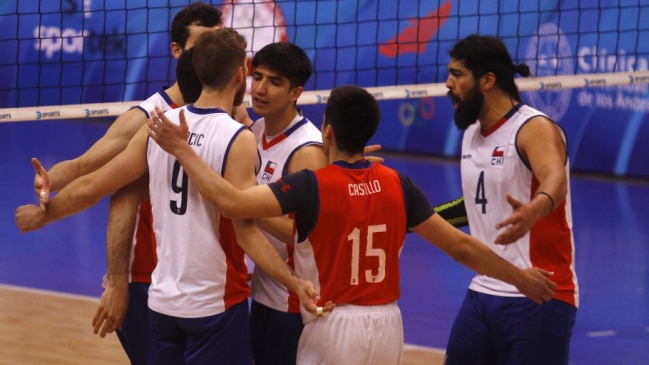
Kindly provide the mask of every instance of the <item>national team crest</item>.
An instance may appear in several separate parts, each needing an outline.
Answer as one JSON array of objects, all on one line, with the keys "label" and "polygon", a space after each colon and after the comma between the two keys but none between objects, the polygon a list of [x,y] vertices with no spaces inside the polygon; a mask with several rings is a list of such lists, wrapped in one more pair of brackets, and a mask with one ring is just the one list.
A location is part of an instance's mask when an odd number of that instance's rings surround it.
[{"label": "national team crest", "polygon": [[502,145],[500,146],[496,146],[492,152],[492,157],[491,162],[492,166],[500,166],[504,165],[504,157],[505,147],[506,146]]},{"label": "national team crest", "polygon": [[271,161],[268,161],[264,168],[262,176],[262,180],[266,182],[270,182],[277,166],[277,164]]}]

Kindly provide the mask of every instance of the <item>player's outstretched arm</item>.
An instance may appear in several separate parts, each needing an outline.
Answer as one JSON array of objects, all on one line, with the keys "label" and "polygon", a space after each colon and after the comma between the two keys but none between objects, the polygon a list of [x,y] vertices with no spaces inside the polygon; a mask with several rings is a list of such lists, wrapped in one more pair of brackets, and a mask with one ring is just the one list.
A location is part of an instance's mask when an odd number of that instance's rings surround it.
[{"label": "player's outstretched arm", "polygon": [[[74,159],[63,161],[56,164],[49,169],[50,189],[48,192],[55,192],[62,189],[74,180],[98,169],[125,149],[131,139],[136,133],[146,122],[146,116],[139,108],[133,108],[122,114],[113,122],[104,135],[83,154]],[[41,182],[37,173],[34,182],[34,186],[37,196],[40,196],[40,188]]]},{"label": "player's outstretched arm", "polygon": [[517,287],[520,292],[539,304],[551,300],[555,293],[556,284],[549,280],[550,272],[537,268],[520,269],[500,257],[479,241],[454,227],[438,215],[434,214],[422,223],[410,229],[424,238],[443,251],[455,260],[480,274],[486,275],[509,283]]},{"label": "player's outstretched arm", "polygon": [[102,198],[140,177],[147,171],[146,152],[146,127],[144,126],[136,135],[125,150],[97,171],[77,179],[62,190],[43,208],[33,205],[25,205],[17,208],[15,217],[18,228],[23,233],[38,229],[49,223],[79,212],[93,205]]},{"label": "player's outstretched arm", "polygon": [[517,146],[523,158],[528,161],[535,176],[539,183],[536,193],[527,205],[508,195],[506,200],[512,207],[512,214],[496,225],[496,229],[507,228],[494,241],[498,244],[507,244],[515,242],[525,235],[537,221],[554,211],[565,198],[568,190],[568,179],[565,167],[567,160],[566,146],[561,130],[555,123],[544,117],[535,117],[522,127],[517,137]]}]

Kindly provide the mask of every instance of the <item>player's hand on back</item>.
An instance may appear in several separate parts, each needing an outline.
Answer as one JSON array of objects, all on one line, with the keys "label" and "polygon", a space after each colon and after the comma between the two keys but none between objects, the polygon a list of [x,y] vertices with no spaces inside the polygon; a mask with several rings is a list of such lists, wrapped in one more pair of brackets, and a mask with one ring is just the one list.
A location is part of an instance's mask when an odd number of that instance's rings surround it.
[{"label": "player's hand on back", "polygon": [[43,209],[48,202],[50,190],[49,176],[47,172],[41,164],[37,158],[32,158],[31,162],[35,170],[34,187],[35,193],[39,199],[40,204]]},{"label": "player's hand on back", "polygon": [[307,311],[317,316],[323,316],[329,313],[335,308],[335,304],[328,300],[323,306],[319,306],[320,297],[316,290],[312,282],[295,277],[294,277],[296,284],[292,290],[293,292],[297,294],[302,304]]},{"label": "player's hand on back", "polygon": [[177,125],[170,121],[160,108],[156,107],[155,111],[151,111],[151,118],[147,120],[148,130],[148,134],[164,151],[175,156],[179,149],[188,145],[187,141],[188,127],[184,114],[184,109],[180,110],[179,115],[180,125]]},{"label": "player's hand on back", "polygon": [[523,276],[520,284],[516,285],[517,288],[520,292],[534,301],[538,304],[541,304],[545,301],[550,301],[555,295],[556,284],[548,279],[553,273],[542,269],[533,267],[523,270]]},{"label": "player's hand on back", "polygon": [[384,162],[384,158],[376,156],[367,156],[367,154],[370,154],[378,151],[382,149],[382,146],[378,144],[374,145],[369,145],[365,146],[363,153],[365,159],[375,163],[382,163]]}]

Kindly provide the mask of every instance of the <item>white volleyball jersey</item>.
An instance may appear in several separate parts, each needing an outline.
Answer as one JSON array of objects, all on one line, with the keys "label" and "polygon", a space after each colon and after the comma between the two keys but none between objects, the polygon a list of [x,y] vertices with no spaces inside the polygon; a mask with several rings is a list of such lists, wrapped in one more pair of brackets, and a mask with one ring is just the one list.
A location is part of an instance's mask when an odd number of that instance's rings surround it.
[{"label": "white volleyball jersey", "polygon": [[[497,235],[505,230],[496,230],[495,225],[512,214],[512,208],[506,201],[507,194],[525,204],[530,202],[537,190],[539,183],[528,165],[522,160],[517,148],[516,140],[518,132],[525,123],[535,116],[548,116],[526,105],[518,104],[490,130],[482,131],[478,122],[465,131],[462,144],[461,169],[463,193],[471,234],[484,243],[499,255],[519,268],[538,267],[555,273],[550,279],[557,283],[556,298],[578,307],[578,285],[575,271],[574,242],[572,228],[571,197],[569,185],[567,196],[551,214],[538,221],[526,235],[514,243],[507,245],[494,245]],[[475,291],[493,295],[510,296],[523,296],[514,286],[484,275],[478,275],[473,278],[469,288]],[[569,180],[570,168],[567,160],[565,168]]]},{"label": "white volleyball jersey", "polygon": [[[129,265],[130,269],[129,282],[151,283],[151,276],[156,264],[156,244],[153,229],[151,206],[148,199],[139,206],[136,218],[136,230],[134,234]],[[161,90],[153,95],[136,107],[144,112],[148,119],[150,110],[157,106],[164,112],[177,107],[172,101],[165,91]]]},{"label": "white volleyball jersey", "polygon": [[162,91],[157,92],[141,103],[135,107],[141,110],[146,114],[147,118],[150,118],[150,112],[155,110],[156,105],[164,112],[168,110],[177,108],[179,106],[174,103],[165,91],[161,90]]},{"label": "white volleyball jersey", "polygon": [[[289,161],[295,152],[301,147],[314,144],[322,145],[321,131],[299,113],[283,132],[269,141],[264,132],[266,121],[262,118],[252,124],[251,129],[257,138],[259,155],[261,160],[261,168],[257,175],[257,181],[260,185],[276,181],[287,174]],[[295,313],[300,313],[300,306],[299,299],[260,268],[255,266],[252,278],[252,296],[254,300],[266,306],[279,311]],[[285,244],[268,233],[261,230],[286,263],[294,270],[293,251],[293,246]]]},{"label": "white volleyball jersey", "polygon": [[[250,293],[247,281],[247,270],[244,251],[237,245],[230,221],[222,218],[214,206],[202,197],[174,156],[163,151],[153,140],[149,139],[147,153],[154,231],[156,236],[158,263],[153,273],[149,296],[149,307],[153,310],[166,315],[185,318],[194,318],[215,315],[246,299]],[[213,170],[222,175],[225,168],[230,147],[236,137],[245,127],[230,118],[223,110],[214,108],[204,109],[191,105],[166,112],[168,118],[177,124],[179,111],[183,110],[189,129],[188,142],[197,153]]]}]

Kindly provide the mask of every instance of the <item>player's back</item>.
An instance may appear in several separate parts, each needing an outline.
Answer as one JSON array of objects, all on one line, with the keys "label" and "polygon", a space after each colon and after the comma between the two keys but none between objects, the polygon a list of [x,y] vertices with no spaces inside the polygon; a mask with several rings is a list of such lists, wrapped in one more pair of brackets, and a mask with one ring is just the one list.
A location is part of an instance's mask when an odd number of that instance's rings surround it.
[{"label": "player's back", "polygon": [[[200,194],[173,155],[167,154],[154,141],[149,141],[147,152],[150,180],[150,191],[155,233],[157,242],[158,264],[153,274],[149,303],[151,308],[163,314],[180,317],[202,317],[221,313],[232,305],[241,302],[250,294],[246,279],[247,273],[243,251],[236,243],[229,227],[224,227],[219,212]],[[189,129],[188,143],[213,170],[222,175],[225,167],[230,146],[236,137],[245,127],[231,119],[224,110],[216,108],[204,109],[191,105],[165,113],[171,120],[178,124],[178,112],[183,109]]]},{"label": "player's back", "polygon": [[[379,164],[373,164],[366,161],[353,164],[338,162],[315,172],[318,184],[319,200],[318,220],[307,240],[297,245],[296,251],[299,256],[298,265],[310,256],[315,260],[314,274],[305,277],[317,279],[323,301],[331,300],[337,304],[378,305],[390,303],[399,298],[399,255],[405,239],[406,227],[406,211],[402,185],[398,172]],[[308,266],[301,269],[309,270]]]}]

